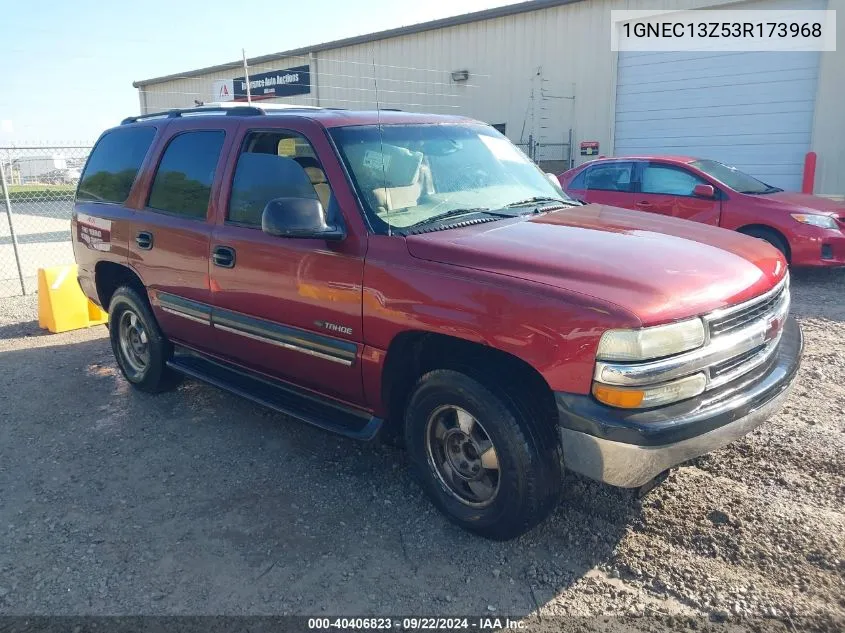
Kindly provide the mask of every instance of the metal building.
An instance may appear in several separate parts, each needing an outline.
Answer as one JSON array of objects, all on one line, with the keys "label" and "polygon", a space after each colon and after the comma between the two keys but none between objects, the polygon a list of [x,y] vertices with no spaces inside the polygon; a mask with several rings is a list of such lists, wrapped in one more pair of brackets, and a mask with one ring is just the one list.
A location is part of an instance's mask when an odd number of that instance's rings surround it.
[{"label": "metal building", "polygon": [[[514,141],[527,147],[537,160],[552,169],[589,159],[579,150],[583,141],[597,154],[673,153],[713,158],[734,165],[770,183],[792,190],[800,189],[805,153],[817,152],[816,193],[845,194],[845,46],[825,53],[616,53],[610,47],[611,10],[716,8],[747,9],[784,8],[784,0],[731,3],[721,0],[537,0],[248,59],[251,98],[325,107],[388,108],[463,114],[495,125]],[[136,82],[143,113],[204,102],[247,99],[243,63],[239,61]],[[845,34],[845,0],[792,0],[787,8],[836,9],[839,31]]]}]

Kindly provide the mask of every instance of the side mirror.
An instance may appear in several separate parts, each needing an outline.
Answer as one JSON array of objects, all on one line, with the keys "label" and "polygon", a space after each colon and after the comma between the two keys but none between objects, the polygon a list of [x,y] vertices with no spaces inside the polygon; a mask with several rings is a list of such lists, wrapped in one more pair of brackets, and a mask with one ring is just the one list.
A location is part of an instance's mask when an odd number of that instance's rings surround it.
[{"label": "side mirror", "polygon": [[342,228],[328,225],[326,221],[325,213],[319,200],[315,198],[286,197],[270,200],[266,205],[262,214],[262,231],[270,235],[293,238],[312,238],[330,240],[342,240],[345,236],[345,232]]},{"label": "side mirror", "polygon": [[700,197],[707,198],[715,198],[716,194],[715,188],[709,184],[699,184],[694,187],[693,191],[693,195]]}]

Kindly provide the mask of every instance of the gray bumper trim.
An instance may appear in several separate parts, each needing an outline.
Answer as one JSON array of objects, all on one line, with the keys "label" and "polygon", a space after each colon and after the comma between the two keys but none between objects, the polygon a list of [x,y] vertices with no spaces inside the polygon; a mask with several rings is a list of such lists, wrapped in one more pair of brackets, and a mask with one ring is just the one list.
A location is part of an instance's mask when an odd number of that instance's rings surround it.
[{"label": "gray bumper trim", "polygon": [[780,407],[791,389],[785,390],[749,414],[730,423],[698,436],[677,442],[660,446],[640,446],[605,439],[563,427],[559,428],[567,468],[593,479],[616,486],[630,488],[642,486],[662,472],[681,463],[722,447],[738,439],[760,425]]}]

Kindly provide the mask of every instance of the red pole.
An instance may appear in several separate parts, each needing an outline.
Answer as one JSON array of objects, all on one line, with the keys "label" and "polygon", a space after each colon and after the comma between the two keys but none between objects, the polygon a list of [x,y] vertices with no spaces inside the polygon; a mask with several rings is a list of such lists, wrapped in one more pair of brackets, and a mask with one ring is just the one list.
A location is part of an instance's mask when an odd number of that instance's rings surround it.
[{"label": "red pole", "polygon": [[814,189],[815,172],[816,168],[817,156],[815,152],[810,151],[805,156],[803,177],[802,186],[802,193],[808,194],[812,194]]}]

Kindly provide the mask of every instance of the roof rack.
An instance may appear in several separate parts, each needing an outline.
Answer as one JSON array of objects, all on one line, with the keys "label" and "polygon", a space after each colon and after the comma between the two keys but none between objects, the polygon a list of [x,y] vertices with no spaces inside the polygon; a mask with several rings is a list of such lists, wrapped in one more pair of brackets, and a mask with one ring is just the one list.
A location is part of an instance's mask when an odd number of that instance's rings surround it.
[{"label": "roof rack", "polygon": [[179,118],[186,114],[191,115],[203,115],[209,113],[237,116],[260,116],[265,114],[264,110],[258,107],[247,106],[225,107],[208,107],[203,106],[199,107],[177,109],[128,117],[121,121],[121,126],[139,121],[160,118]]}]

